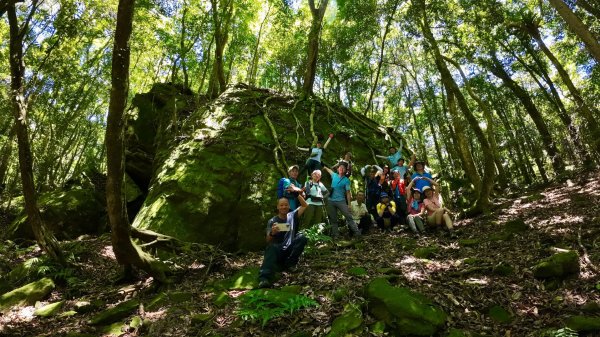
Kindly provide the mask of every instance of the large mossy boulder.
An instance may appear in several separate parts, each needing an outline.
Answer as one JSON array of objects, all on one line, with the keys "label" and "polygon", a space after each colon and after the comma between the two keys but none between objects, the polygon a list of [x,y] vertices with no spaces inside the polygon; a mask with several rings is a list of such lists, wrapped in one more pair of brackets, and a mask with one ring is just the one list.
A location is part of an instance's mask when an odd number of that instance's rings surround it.
[{"label": "large mossy boulder", "polygon": [[[312,140],[310,121],[313,113],[315,134],[322,138],[331,132],[335,135],[323,157],[324,162],[331,164],[345,152],[351,151],[357,163],[374,163],[373,153],[383,153],[391,141],[398,145],[399,135],[348,109],[313,98],[302,100],[296,96],[285,96],[271,91],[252,88],[241,84],[229,88],[215,101],[199,104],[194,96],[180,88],[164,84],[156,84],[149,93],[136,96],[134,102],[138,114],[129,122],[127,171],[140,187],[145,180],[149,185],[148,196],[132,225],[138,228],[154,230],[187,241],[215,244],[226,250],[256,250],[264,247],[265,224],[275,211],[277,182],[292,164],[303,165],[308,156],[306,152],[299,151],[297,147],[309,147]],[[324,177],[327,186],[330,177]]]},{"label": "large mossy boulder", "polygon": [[369,303],[369,309],[372,315],[378,319],[385,322],[389,329],[402,336],[429,336],[433,335],[443,326],[446,321],[446,313],[421,294],[412,291],[406,288],[394,287],[384,278],[377,278],[369,283],[366,288],[366,292]]},{"label": "large mossy boulder", "polygon": [[550,257],[543,260],[533,267],[533,273],[535,277],[540,279],[557,278],[564,278],[574,274],[577,274],[580,269],[578,252],[572,251],[567,251],[554,254]]},{"label": "large mossy boulder", "polygon": [[49,278],[44,278],[34,282],[30,283],[19,288],[13,290],[0,296],[0,312],[4,311],[13,306],[20,305],[32,305],[46,297],[55,287],[54,282]]},{"label": "large mossy boulder", "polygon": [[[72,239],[84,234],[98,234],[104,231],[107,226],[107,221],[104,195],[101,194],[90,188],[82,188],[76,187],[71,189],[54,191],[45,193],[40,196],[39,201],[40,212],[46,226],[60,239]],[[11,212],[15,217],[9,227],[7,232],[9,238],[16,238],[35,239],[29,223],[28,223],[24,208],[24,202],[21,196],[12,201]]]}]

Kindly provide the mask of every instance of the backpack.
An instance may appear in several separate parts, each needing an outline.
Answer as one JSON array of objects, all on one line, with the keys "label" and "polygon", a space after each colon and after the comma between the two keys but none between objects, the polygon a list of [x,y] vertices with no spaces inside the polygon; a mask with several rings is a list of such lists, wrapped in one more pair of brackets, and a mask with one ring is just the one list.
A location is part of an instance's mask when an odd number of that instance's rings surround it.
[{"label": "backpack", "polygon": [[277,190],[277,199],[279,199],[283,198],[286,191],[285,192],[284,186],[286,178],[284,177],[278,181]]},{"label": "backpack", "polygon": [[[314,185],[312,181],[307,181],[305,184],[306,189],[307,193],[307,199],[309,199],[314,202],[319,202],[323,201],[322,193],[319,183],[315,184]],[[322,196],[313,196],[312,193],[312,187],[315,186],[318,188],[317,194]]]}]

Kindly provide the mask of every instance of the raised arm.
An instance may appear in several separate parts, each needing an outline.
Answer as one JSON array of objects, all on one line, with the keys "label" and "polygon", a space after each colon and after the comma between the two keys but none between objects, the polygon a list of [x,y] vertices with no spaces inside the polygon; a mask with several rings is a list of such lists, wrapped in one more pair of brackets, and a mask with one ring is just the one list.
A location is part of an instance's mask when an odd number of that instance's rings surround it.
[{"label": "raised arm", "polygon": [[388,157],[387,156],[379,155],[375,155],[375,157],[383,159],[387,159]]},{"label": "raised arm", "polygon": [[297,147],[297,149],[301,151],[308,152],[310,151],[310,148]]},{"label": "raised arm", "polygon": [[411,159],[408,165],[409,168],[413,167],[413,166],[416,161],[416,154],[413,152],[412,156],[411,154]]},{"label": "raised arm", "polygon": [[334,173],[329,167],[325,166],[323,166],[323,169],[331,175],[335,174]]},{"label": "raised arm", "polygon": [[300,203],[300,206],[298,210],[298,216],[300,217],[304,212],[307,209],[308,205],[306,201],[302,195],[299,195],[298,198],[297,198]]},{"label": "raised arm", "polygon": [[323,147],[323,149],[326,149],[329,143],[333,137],[333,134],[329,134],[329,137],[325,143]]}]

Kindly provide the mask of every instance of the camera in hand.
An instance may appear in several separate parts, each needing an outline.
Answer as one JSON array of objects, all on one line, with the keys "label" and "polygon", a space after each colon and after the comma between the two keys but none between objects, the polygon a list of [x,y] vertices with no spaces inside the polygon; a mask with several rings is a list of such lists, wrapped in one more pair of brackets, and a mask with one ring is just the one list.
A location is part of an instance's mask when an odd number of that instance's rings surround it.
[{"label": "camera in hand", "polygon": [[276,225],[279,230],[279,231],[284,232],[290,231],[290,224],[286,223],[277,223]]}]

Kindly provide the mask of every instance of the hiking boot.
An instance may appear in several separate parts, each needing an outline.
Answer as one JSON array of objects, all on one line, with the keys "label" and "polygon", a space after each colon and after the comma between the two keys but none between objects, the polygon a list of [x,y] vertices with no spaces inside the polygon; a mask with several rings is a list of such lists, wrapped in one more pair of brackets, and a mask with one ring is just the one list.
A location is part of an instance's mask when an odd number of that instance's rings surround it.
[{"label": "hiking boot", "polygon": [[258,288],[262,288],[260,289],[267,288],[271,288],[273,286],[271,282],[269,280],[263,279],[259,281],[259,283]]}]

